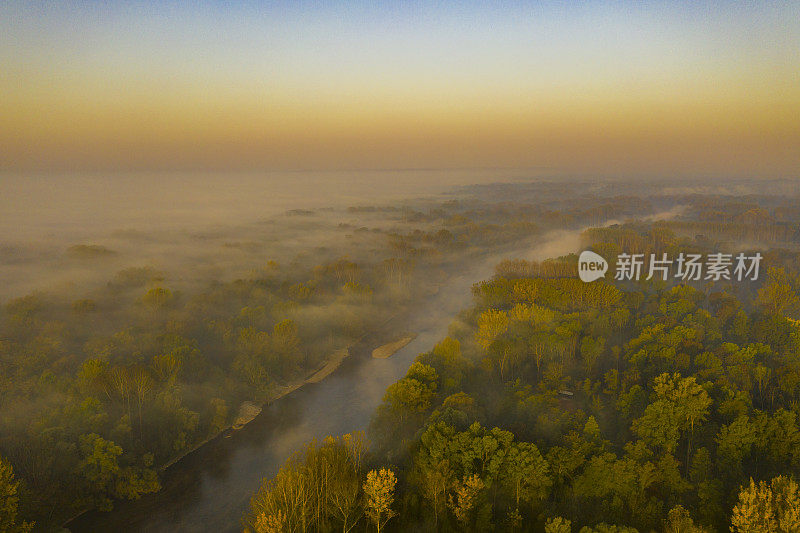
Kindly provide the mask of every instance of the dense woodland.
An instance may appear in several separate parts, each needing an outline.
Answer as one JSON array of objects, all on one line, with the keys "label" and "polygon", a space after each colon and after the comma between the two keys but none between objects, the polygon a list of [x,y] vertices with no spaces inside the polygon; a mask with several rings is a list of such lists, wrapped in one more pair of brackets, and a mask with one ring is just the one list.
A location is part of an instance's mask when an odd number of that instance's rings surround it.
[{"label": "dense woodland", "polygon": [[[177,290],[163,272],[150,266],[124,268],[105,284],[84,292],[37,292],[9,300],[0,316],[0,454],[14,511],[6,514],[29,518],[42,530],[54,528],[79,511],[94,508],[111,511],[115,499],[133,499],[160,489],[158,469],[231,425],[244,401],[263,405],[306,378],[331,356],[421,300],[440,283],[447,269],[539,233],[533,222],[510,222],[501,214],[474,221],[464,216],[453,222],[446,211],[393,210],[390,228],[370,228],[332,218],[329,213],[289,212],[286,218],[303,232],[337,235],[345,244],[333,250],[320,246],[298,252],[284,263],[268,260],[246,277],[191,285],[176,279]],[[100,262],[116,253],[102,245],[72,245],[64,253],[68,261]],[[269,239],[254,254],[269,248]]]},{"label": "dense woodland", "polygon": [[[383,529],[466,530],[565,530],[605,522],[647,530],[661,528],[664,520],[689,520],[711,530],[727,528],[740,492],[754,477],[753,500],[769,493],[793,503],[798,404],[798,311],[798,213],[787,198],[644,194],[637,186],[619,186],[568,200],[557,183],[466,188],[455,199],[400,206],[354,206],[342,214],[325,210],[289,212],[283,221],[298,235],[321,235],[275,261],[275,237],[226,242],[219,253],[246,253],[261,264],[247,275],[190,283],[156,265],[129,266],[90,287],[32,293],[4,301],[0,318],[0,531],[54,530],[76,513],[93,508],[111,510],[115,502],[159,490],[159,472],[165,465],[231,425],[242,402],[266,403],[325,363],[326,359],[398,313],[409,312],[467,261],[530,245],[551,231],[612,224],[583,232],[584,243],[609,258],[620,251],[714,250],[746,236],[767,245],[763,283],[682,286],[660,283],[585,285],[575,279],[575,256],[537,263],[511,259],[498,264],[498,276],[475,287],[475,307],[459,316],[450,335],[412,366],[406,378],[389,388],[368,435],[350,435],[308,445],[255,498],[245,521],[251,531],[309,531]],[[111,246],[91,242],[64,247],[64,260],[93,266],[126,259]],[[683,216],[649,223],[648,215],[683,205]]]},{"label": "dense woodland", "polygon": [[[452,271],[464,263],[535,238],[559,220],[535,224],[539,211],[519,217],[520,209],[507,210],[472,202],[451,201],[418,206],[355,206],[340,214],[327,209],[290,211],[272,227],[247,228],[247,239],[235,234],[222,240],[212,231],[191,236],[205,247],[215,243],[222,262],[230,255],[260,265],[242,277],[187,282],[189,265],[179,265],[177,275],[152,266],[133,266],[118,270],[108,281],[56,291],[40,291],[6,300],[0,313],[0,448],[8,502],[3,524],[34,523],[38,530],[51,530],[85,509],[111,510],[115,499],[134,499],[159,489],[159,469],[231,425],[244,401],[262,405],[307,377],[332,355],[423,300]],[[104,244],[68,245],[55,268],[81,267],[99,273],[108,270],[109,261],[124,261],[125,255]],[[34,259],[9,248],[7,258],[35,268]],[[143,245],[142,234],[126,232],[121,236]],[[307,240],[293,248],[279,238]],[[577,225],[583,212],[567,215]],[[272,253],[283,256],[280,261],[268,259]],[[213,272],[222,268],[199,265]]]},{"label": "dense woodland", "polygon": [[[602,280],[587,284],[577,280],[575,255],[539,263],[508,260],[498,265],[497,276],[474,286],[474,306],[457,317],[447,338],[417,358],[405,377],[388,388],[367,435],[347,435],[312,444],[292,457],[274,479],[264,481],[243,521],[246,531],[490,531],[601,532],[800,531],[800,278],[796,219],[780,221],[789,231],[774,230],[786,211],[728,200],[701,198],[688,209],[699,218],[678,223],[641,221],[584,231],[584,244],[608,258],[622,252],[739,251],[743,237],[765,254],[759,281],[683,282]],[[732,232],[727,224],[747,225]],[[710,224],[711,214],[725,223]],[[766,216],[748,216],[761,209]]]}]

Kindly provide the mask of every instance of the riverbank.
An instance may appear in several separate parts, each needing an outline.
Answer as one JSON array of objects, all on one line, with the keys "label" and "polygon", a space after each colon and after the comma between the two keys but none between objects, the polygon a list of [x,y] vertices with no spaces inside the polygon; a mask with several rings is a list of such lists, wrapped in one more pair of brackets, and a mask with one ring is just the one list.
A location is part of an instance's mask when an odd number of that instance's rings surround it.
[{"label": "riverbank", "polygon": [[[77,533],[112,530],[153,533],[204,530],[212,527],[221,533],[234,533],[241,530],[237,525],[251,497],[263,479],[273,477],[290,454],[313,439],[365,430],[387,387],[402,377],[417,354],[429,349],[445,335],[454,316],[468,304],[473,284],[492,275],[496,263],[510,254],[518,255],[518,249],[475,254],[457,263],[470,268],[447,277],[447,282],[401,308],[352,343],[348,357],[343,358],[336,367],[329,360],[310,375],[326,376],[311,386],[291,386],[276,392],[281,400],[272,399],[259,415],[239,431],[228,431],[229,438],[217,438],[188,454],[164,473],[161,492],[146,495],[136,501],[119,501],[112,513],[91,512],[68,526]],[[395,343],[408,330],[419,335],[387,359],[371,357],[375,348]],[[440,268],[452,271],[457,265],[444,263]]]},{"label": "riverbank", "polygon": [[317,383],[324,379],[338,368],[346,357],[350,356],[349,347],[344,348],[336,351],[326,363],[318,370],[305,380],[304,384],[313,383]]},{"label": "riverbank", "polygon": [[417,334],[410,334],[399,339],[399,340],[380,346],[372,351],[372,358],[383,359],[390,357],[395,353],[404,347],[416,338]]},{"label": "riverbank", "polygon": [[[167,469],[222,435],[228,435],[233,431],[240,430],[255,419],[266,406],[285,397],[306,385],[312,383],[317,383],[335,371],[350,353],[350,347],[346,347],[334,352],[332,356],[324,361],[321,366],[309,373],[306,377],[278,387],[274,391],[259,408],[259,412],[243,421],[235,421],[177,456],[158,468],[158,472],[162,473]],[[74,520],[92,509],[88,509],[79,513],[64,524],[64,528]]]},{"label": "riverbank", "polygon": [[[390,323],[407,313],[411,306],[405,306],[369,331],[366,332],[356,339],[349,345],[335,351],[311,372],[307,373],[305,377],[275,388],[260,408],[258,413],[239,424],[234,422],[199,442],[195,445],[158,467],[158,473],[162,474],[188,457],[198,452],[218,438],[227,437],[251,424],[268,406],[287,397],[307,385],[321,383],[338,369],[346,359],[352,355],[354,348],[365,342],[370,338],[376,343],[390,336],[386,329]],[[69,530],[71,524],[88,513],[96,510],[92,508],[87,508],[77,513],[62,524],[63,528]],[[363,345],[359,351],[365,352]]]}]

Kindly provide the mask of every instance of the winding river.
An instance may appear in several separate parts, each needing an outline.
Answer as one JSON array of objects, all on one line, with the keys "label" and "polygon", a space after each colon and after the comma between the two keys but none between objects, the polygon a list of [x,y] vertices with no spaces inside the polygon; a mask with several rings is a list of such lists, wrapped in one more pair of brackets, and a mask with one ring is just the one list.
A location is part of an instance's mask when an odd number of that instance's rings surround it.
[{"label": "winding river", "polygon": [[508,256],[538,259],[575,251],[578,232],[558,232],[539,242],[535,248],[528,246],[510,254],[495,255],[467,264],[461,273],[450,276],[446,285],[398,327],[418,334],[415,339],[388,359],[374,359],[368,354],[385,339],[367,339],[351,350],[352,355],[331,375],[319,383],[308,384],[267,406],[255,420],[227,438],[219,436],[167,469],[162,476],[163,490],[134,501],[116,502],[114,511],[107,513],[89,512],[74,520],[68,527],[74,532],[186,532],[213,531],[217,533],[242,531],[241,518],[263,477],[273,477],[287,457],[308,441],[366,429],[388,386],[403,376],[416,355],[430,349],[447,334],[449,324],[460,310],[471,305],[471,284],[492,276],[498,260]]}]

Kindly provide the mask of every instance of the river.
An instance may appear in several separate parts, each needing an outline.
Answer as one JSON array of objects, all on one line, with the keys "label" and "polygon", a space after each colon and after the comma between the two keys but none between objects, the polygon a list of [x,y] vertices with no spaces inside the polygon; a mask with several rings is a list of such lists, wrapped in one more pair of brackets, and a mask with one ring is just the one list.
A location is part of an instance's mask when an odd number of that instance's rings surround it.
[{"label": "river", "polygon": [[457,313],[471,304],[471,284],[492,276],[497,262],[505,257],[522,257],[540,259],[575,251],[575,233],[558,232],[551,235],[535,247],[526,246],[511,254],[492,255],[479,261],[470,261],[461,272],[450,276],[447,283],[418,310],[413,311],[398,327],[418,334],[415,339],[388,359],[374,359],[369,356],[371,350],[386,339],[365,339],[333,374],[317,384],[308,384],[267,406],[255,420],[229,437],[217,437],[166,470],[162,476],[163,490],[134,501],[116,502],[114,511],[108,513],[92,512],[84,514],[68,525],[72,532],[189,532],[212,531],[216,533],[242,531],[241,518],[263,478],[274,476],[288,457],[307,441],[366,429],[388,386],[403,376],[418,353],[429,350],[447,334],[449,325]]}]

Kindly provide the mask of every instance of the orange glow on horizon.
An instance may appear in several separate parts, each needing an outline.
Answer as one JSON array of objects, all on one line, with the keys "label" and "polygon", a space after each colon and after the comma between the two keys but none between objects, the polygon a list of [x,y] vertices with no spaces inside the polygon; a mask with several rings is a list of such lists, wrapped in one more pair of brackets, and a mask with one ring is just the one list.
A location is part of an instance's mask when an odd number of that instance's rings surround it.
[{"label": "orange glow on horizon", "polygon": [[[288,34],[280,47],[264,45],[265,60],[244,36],[222,51],[210,47],[201,57],[193,47],[207,45],[182,35],[162,61],[138,51],[134,29],[116,44],[104,35],[95,39],[120,49],[80,48],[67,54],[75,63],[57,61],[46,48],[25,50],[22,56],[11,55],[5,77],[0,78],[0,170],[316,169],[381,168],[548,167],[559,171],[616,174],[641,172],[792,176],[800,172],[800,55],[789,46],[800,35],[787,23],[774,32],[766,22],[763,31],[775,41],[756,46],[732,36],[749,22],[718,13],[716,42],[703,24],[687,29],[685,20],[662,22],[663,13],[638,13],[649,32],[628,23],[629,13],[609,8],[610,26],[599,32],[577,14],[553,14],[563,35],[547,25],[531,29],[498,15],[503,31],[466,25],[449,39],[431,37],[416,27],[383,41],[367,26],[367,36],[335,37],[323,30],[336,19],[320,18],[320,28],[300,39]],[[208,23],[210,40],[219,38],[215,20]],[[568,31],[581,32],[587,43],[572,40]],[[784,20],[780,11],[764,17]]]}]

